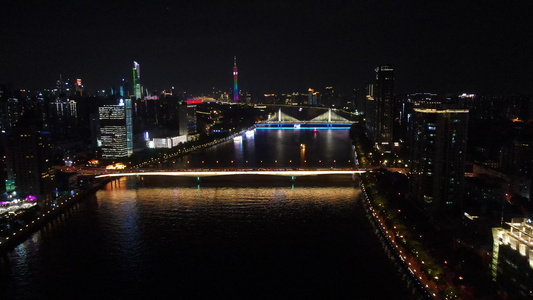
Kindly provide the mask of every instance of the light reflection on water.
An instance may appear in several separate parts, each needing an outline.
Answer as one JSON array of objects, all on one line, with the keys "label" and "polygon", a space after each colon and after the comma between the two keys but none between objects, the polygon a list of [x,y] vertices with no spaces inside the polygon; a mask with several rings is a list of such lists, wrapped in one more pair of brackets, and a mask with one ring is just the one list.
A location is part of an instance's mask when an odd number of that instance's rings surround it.
[{"label": "light reflection on water", "polygon": [[[204,299],[311,298],[405,299],[400,282],[391,268],[358,203],[359,189],[355,188],[351,176],[318,176],[295,179],[255,176],[232,176],[234,177],[204,178],[199,182],[192,178],[151,177],[114,180],[95,194],[67,211],[65,216],[47,226],[1,260],[0,267],[0,299],[110,299],[200,298]],[[242,166],[248,160],[253,167],[272,167],[275,159],[281,162],[291,160],[301,163],[303,155],[311,161],[323,160],[329,164],[332,158],[348,161],[352,152],[347,132],[337,131],[315,133],[303,130],[299,132],[277,131],[262,131],[253,138],[244,138],[239,144],[230,142],[177,159],[175,166],[185,166],[188,160],[197,165],[232,159]],[[333,152],[327,154],[316,151],[320,147]],[[306,151],[301,150],[300,143],[306,143]],[[316,162],[308,162],[309,166],[318,166]]]},{"label": "light reflection on water", "polygon": [[[214,187],[143,187],[136,189],[122,189],[127,185],[123,182],[111,190],[107,189],[97,193],[99,212],[104,223],[107,242],[113,244],[116,255],[124,265],[142,265],[143,253],[153,251],[153,246],[145,242],[152,240],[168,242],[167,247],[180,240],[194,235],[196,240],[205,239],[205,243],[218,241],[227,246],[250,234],[248,226],[253,226],[254,230],[263,233],[273,226],[278,227],[295,222],[302,224],[314,218],[327,218],[353,206],[360,192],[352,187],[308,187],[304,188],[278,187],[248,188]],[[175,247],[182,248],[176,243]]]},{"label": "light reflection on water", "polygon": [[[168,167],[177,169],[184,168],[228,168],[232,167],[241,168],[306,168],[353,167],[353,154],[351,141],[349,137],[349,130],[322,130],[315,132],[311,130],[258,130],[252,138],[244,135],[242,141],[236,142],[232,140],[204,149],[197,150],[191,153],[167,163]],[[301,143],[306,145],[305,152],[300,148]]]},{"label": "light reflection on water", "polygon": [[[294,188],[284,181],[284,186],[232,187],[224,181],[218,185],[212,182],[202,182],[199,190],[194,184],[173,179],[145,181],[141,186],[123,178],[110,184],[69,212],[66,218],[51,228],[42,230],[11,253],[8,264],[2,264],[0,278],[9,288],[0,291],[5,299],[53,299],[130,298],[177,296],[199,298],[229,296],[238,298],[279,297],[343,296],[389,298],[397,295],[399,281],[394,284],[394,276],[358,205],[359,192],[348,177],[328,181],[317,179],[325,186],[306,185],[306,180],[297,181]],[[379,285],[388,285],[389,290],[379,290]],[[62,282],[62,290],[55,287],[58,282]]]}]

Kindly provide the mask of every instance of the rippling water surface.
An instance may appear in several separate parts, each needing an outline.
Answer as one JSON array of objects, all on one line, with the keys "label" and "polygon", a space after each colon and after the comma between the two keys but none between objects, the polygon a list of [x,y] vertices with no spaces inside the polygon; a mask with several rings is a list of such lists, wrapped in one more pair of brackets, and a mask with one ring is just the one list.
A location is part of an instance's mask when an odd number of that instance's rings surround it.
[{"label": "rippling water surface", "polygon": [[[121,179],[110,183],[103,189],[74,206],[58,219],[33,235],[28,240],[0,259],[0,299],[296,299],[408,299],[401,282],[392,268],[366,218],[358,200],[359,190],[349,176],[330,176],[290,179],[257,176],[204,178],[199,182],[189,178],[147,178],[143,181]],[[333,163],[332,159],[343,155],[345,162],[350,159],[350,145],[342,136],[348,133],[335,133],[269,132],[264,134],[272,147],[264,157],[258,149],[266,148],[260,134],[252,141],[244,141],[243,146],[232,143],[217,146],[216,154],[223,158],[235,153],[231,158],[246,166],[246,161],[291,160],[306,163],[313,160]],[[211,150],[191,155],[190,160],[217,159],[208,155]],[[318,155],[313,143],[332,150],[324,156]],[[305,152],[299,149],[304,137],[307,145]],[[333,146],[344,141],[340,148]],[[246,150],[255,148],[252,154]]]},{"label": "rippling water surface", "polygon": [[7,299],[85,299],[104,298],[125,299],[150,297],[195,298],[279,298],[354,297],[361,299],[396,298],[404,291],[385,257],[358,204],[358,192],[349,178],[336,180],[330,187],[293,186],[263,187],[220,187],[220,183],[199,187],[183,181],[174,187],[170,179],[162,179],[137,185],[124,179],[111,183],[93,197],[77,205],[62,218],[36,234],[5,257],[2,262],[2,295]]}]

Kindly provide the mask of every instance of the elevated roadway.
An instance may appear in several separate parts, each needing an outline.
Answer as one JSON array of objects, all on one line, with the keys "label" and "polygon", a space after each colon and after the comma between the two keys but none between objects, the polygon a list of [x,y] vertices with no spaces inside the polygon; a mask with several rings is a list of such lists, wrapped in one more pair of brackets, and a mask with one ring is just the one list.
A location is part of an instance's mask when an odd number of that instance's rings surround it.
[{"label": "elevated roadway", "polygon": [[94,176],[97,178],[104,178],[130,176],[172,176],[195,177],[229,176],[232,175],[256,175],[279,176],[289,176],[293,177],[304,176],[331,175],[352,175],[366,172],[366,169],[335,169],[299,170],[293,170],[289,169],[285,170],[252,169],[230,170],[213,170],[189,170],[173,171],[169,170],[153,171],[127,172],[110,172]]}]

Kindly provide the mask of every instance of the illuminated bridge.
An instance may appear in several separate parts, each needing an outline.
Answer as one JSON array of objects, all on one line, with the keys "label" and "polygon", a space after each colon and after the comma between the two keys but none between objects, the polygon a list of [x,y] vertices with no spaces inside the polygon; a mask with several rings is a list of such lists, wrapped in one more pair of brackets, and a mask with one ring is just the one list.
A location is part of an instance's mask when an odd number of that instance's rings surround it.
[{"label": "illuminated bridge", "polygon": [[337,114],[330,109],[323,113],[309,120],[301,120],[283,112],[280,107],[277,112],[266,121],[256,124],[257,129],[333,129],[349,129],[353,123],[353,122]]},{"label": "illuminated bridge", "polygon": [[366,172],[366,169],[327,169],[305,170],[301,169],[295,170],[280,170],[258,169],[242,169],[232,170],[228,169],[216,170],[208,169],[210,170],[188,170],[174,171],[170,170],[152,171],[128,172],[114,172],[95,176],[95,178],[104,178],[128,176],[171,176],[194,177],[207,177],[218,176],[241,175],[257,175],[280,176],[289,176],[293,177],[304,176],[329,175],[353,175]]}]

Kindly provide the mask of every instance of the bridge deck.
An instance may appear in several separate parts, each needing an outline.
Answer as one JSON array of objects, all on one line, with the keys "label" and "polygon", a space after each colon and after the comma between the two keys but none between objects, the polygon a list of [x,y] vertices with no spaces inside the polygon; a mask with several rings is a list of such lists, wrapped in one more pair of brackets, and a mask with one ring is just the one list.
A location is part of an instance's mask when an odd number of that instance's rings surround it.
[{"label": "bridge deck", "polygon": [[185,171],[158,171],[136,172],[124,172],[102,174],[94,177],[96,178],[117,177],[128,176],[173,176],[196,177],[224,176],[233,175],[258,175],[281,176],[305,176],[328,175],[350,175],[367,172],[362,169],[352,170],[325,169],[321,170],[207,170],[195,171],[197,170]]}]

